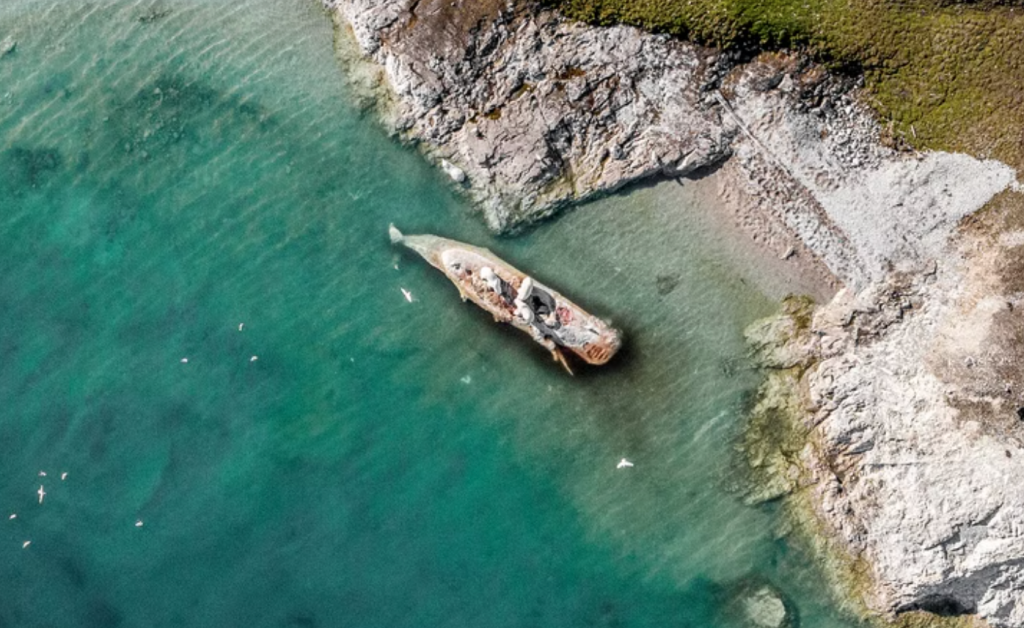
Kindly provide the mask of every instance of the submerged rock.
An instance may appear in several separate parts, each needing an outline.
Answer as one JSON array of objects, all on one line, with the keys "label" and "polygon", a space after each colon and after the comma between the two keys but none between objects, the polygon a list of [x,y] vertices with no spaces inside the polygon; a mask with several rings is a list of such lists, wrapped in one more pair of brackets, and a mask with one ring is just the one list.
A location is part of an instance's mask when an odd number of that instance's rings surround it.
[{"label": "submerged rock", "polygon": [[746,619],[752,628],[783,628],[790,625],[786,607],[780,595],[773,589],[766,585],[751,592],[741,601]]},{"label": "submerged rock", "polygon": [[724,602],[725,623],[750,628],[795,628],[797,623],[794,611],[778,589],[761,577],[751,576],[726,587],[727,593]]},{"label": "submerged rock", "polygon": [[17,46],[17,42],[12,36],[7,36],[0,40],[0,57],[2,57],[11,54],[16,51]]}]

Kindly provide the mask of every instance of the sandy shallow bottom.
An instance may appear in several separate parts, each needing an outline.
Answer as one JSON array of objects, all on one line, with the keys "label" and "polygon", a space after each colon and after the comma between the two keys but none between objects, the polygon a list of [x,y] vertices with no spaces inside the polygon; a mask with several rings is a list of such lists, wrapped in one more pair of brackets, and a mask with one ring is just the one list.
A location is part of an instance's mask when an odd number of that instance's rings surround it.
[{"label": "sandy shallow bottom", "polygon": [[[689,212],[694,215],[686,218],[701,229],[701,236],[720,247],[729,258],[735,260],[737,271],[753,288],[777,301],[789,295],[804,295],[812,297],[818,303],[827,303],[837,291],[838,284],[826,268],[792,233],[778,225],[766,225],[767,219],[747,212],[731,193],[731,165],[703,177],[663,183],[650,187],[653,202],[665,204],[679,212]],[[700,207],[702,211],[694,212],[693,207]]]}]

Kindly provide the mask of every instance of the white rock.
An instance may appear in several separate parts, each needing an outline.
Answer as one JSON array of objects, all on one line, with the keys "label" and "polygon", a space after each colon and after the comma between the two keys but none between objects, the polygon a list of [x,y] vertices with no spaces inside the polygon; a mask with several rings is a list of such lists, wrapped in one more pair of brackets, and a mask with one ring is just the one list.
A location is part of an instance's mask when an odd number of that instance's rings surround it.
[{"label": "white rock", "polygon": [[[414,24],[406,4],[387,0],[332,0],[327,3],[352,30],[352,47],[375,62],[380,80],[369,84],[383,85],[389,93],[381,100],[385,124],[429,153],[460,156],[459,168],[439,158],[437,162],[454,181],[468,181],[467,193],[482,208],[492,229],[507,230],[548,215],[556,205],[613,190],[633,180],[659,173],[679,174],[680,163],[686,172],[723,158],[733,131],[722,126],[716,113],[701,106],[697,75],[702,65],[704,50],[676,40],[654,36],[631,27],[593,28],[563,19],[550,11],[524,12],[498,17],[494,3],[461,4],[457,23],[438,22],[450,18],[450,10],[433,0],[430,8],[420,7]],[[456,27],[480,23],[481,27],[457,32]],[[364,64],[349,74],[366,73]],[[614,147],[615,159],[609,160],[609,147]],[[348,29],[338,30],[343,39]]]},{"label": "white rock", "polygon": [[751,626],[758,628],[781,628],[787,624],[787,614],[784,602],[771,588],[765,586],[754,591],[742,601],[744,613]]},{"label": "white rock", "polygon": [[[993,347],[984,341],[992,319],[1002,310],[990,308],[965,274],[967,264],[945,263],[934,278],[921,275],[911,286],[880,284],[854,296],[846,290],[815,314],[810,336],[830,339],[829,343],[801,345],[805,351],[817,351],[820,362],[808,372],[806,381],[816,426],[815,446],[803,450],[804,463],[811,471],[818,514],[842,545],[870,562],[875,583],[866,602],[881,613],[921,608],[976,613],[994,627],[1017,628],[1024,625],[1024,488],[1024,450],[1011,434],[987,431],[975,420],[966,421],[951,401],[961,394],[972,402],[987,401],[983,391],[966,389],[963,377],[993,380],[981,365],[963,367],[962,353]],[[904,294],[919,299],[923,306],[903,312]],[[1004,384],[996,382],[991,393],[996,402],[1005,395]],[[962,369],[961,379],[940,376],[945,368]],[[1015,418],[1013,405],[1001,411]],[[965,313],[963,303],[974,304]]]},{"label": "white rock", "polygon": [[466,174],[462,169],[447,160],[443,159],[441,161],[441,166],[444,172],[456,183],[463,183],[466,179]]}]

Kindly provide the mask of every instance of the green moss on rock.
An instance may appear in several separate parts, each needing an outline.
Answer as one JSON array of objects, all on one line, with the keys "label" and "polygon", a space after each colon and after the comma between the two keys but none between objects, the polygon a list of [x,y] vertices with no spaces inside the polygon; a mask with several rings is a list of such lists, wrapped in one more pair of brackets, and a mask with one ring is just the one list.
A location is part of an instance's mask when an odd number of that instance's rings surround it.
[{"label": "green moss on rock", "polygon": [[855,69],[864,73],[869,101],[895,141],[908,147],[963,151],[983,157],[995,157],[1017,167],[1024,166],[1024,48],[1024,11],[1021,0],[964,3],[942,0],[700,0],[552,0],[569,16],[596,24],[627,23],[718,47],[803,48],[834,67]]}]

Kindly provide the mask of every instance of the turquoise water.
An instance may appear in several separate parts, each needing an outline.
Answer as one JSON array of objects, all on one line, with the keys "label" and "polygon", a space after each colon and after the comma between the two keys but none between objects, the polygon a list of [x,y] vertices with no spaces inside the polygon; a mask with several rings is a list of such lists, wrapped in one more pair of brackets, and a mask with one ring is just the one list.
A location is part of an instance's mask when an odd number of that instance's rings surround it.
[{"label": "turquoise water", "polygon": [[[735,444],[745,402],[759,379],[745,361],[742,328],[777,305],[756,289],[740,263],[714,242],[720,235],[696,208],[663,203],[656,187],[606,199],[515,240],[493,240],[432,168],[380,132],[371,117],[354,108],[333,55],[330,23],[312,0],[148,2],[9,0],[0,5],[0,35],[17,39],[17,52],[0,59],[0,614],[0,626],[619,626],[739,626],[733,593],[746,582],[769,581],[784,591],[805,626],[842,626],[806,556],[775,534],[777,512],[740,504]],[[628,333],[628,350],[609,368],[568,379],[538,348],[459,301],[443,276],[387,244],[386,227],[392,220],[408,232],[429,231],[486,245],[615,321]],[[624,455],[637,463],[631,470],[615,469]]]}]

